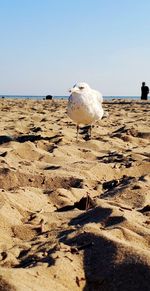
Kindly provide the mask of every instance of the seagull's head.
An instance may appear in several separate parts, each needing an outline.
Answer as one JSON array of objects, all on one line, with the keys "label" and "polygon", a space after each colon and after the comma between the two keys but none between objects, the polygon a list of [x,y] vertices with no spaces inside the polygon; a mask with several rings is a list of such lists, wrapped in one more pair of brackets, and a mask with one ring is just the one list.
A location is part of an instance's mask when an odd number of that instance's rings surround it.
[{"label": "seagull's head", "polygon": [[83,82],[78,82],[80,83],[76,83],[69,91],[71,94],[76,93],[77,94],[81,94],[90,90],[90,87],[87,83]]}]

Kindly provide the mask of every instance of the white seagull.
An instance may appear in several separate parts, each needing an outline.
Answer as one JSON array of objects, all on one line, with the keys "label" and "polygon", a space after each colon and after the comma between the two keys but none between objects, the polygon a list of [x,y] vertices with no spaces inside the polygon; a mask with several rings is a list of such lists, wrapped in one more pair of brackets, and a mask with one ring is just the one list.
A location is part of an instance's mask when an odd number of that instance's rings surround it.
[{"label": "white seagull", "polygon": [[68,100],[68,104],[67,113],[70,118],[77,124],[77,138],[78,140],[79,125],[82,124],[86,125],[90,125],[90,137],[91,135],[91,124],[97,120],[101,119],[104,113],[102,106],[103,98],[101,93],[95,90],[91,89],[89,85],[87,83],[81,82],[73,86],[69,91],[71,94]]}]

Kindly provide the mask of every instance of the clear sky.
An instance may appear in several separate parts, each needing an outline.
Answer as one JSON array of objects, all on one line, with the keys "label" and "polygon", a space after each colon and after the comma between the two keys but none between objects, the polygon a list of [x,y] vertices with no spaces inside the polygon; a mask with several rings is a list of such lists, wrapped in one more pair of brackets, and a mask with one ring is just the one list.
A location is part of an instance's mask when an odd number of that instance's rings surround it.
[{"label": "clear sky", "polygon": [[141,82],[144,81],[150,86],[150,0],[0,0],[0,94],[7,94],[42,95],[50,94],[55,95],[68,95],[68,90],[72,85],[78,81],[85,81],[93,88],[101,91],[103,95],[140,95],[140,90]]}]

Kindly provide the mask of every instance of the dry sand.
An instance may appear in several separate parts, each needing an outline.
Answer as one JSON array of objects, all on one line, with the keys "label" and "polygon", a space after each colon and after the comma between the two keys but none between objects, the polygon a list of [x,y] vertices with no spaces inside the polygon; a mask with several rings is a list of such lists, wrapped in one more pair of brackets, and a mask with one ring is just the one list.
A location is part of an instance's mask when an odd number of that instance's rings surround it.
[{"label": "dry sand", "polygon": [[[66,101],[60,100],[54,101],[12,100],[0,99],[0,106],[0,216],[0,290],[15,290],[24,291],[33,290],[37,291],[52,290],[60,291],[75,290],[93,291],[98,290],[145,291],[150,290],[150,250],[149,246],[150,236],[150,102],[112,102],[104,104],[104,108],[109,113],[109,117],[103,119],[95,124],[92,140],[86,140],[86,133],[81,129],[79,142],[76,142],[76,127],[66,115]],[[89,201],[86,205],[86,197],[89,197]],[[86,206],[91,209],[85,210]]]}]

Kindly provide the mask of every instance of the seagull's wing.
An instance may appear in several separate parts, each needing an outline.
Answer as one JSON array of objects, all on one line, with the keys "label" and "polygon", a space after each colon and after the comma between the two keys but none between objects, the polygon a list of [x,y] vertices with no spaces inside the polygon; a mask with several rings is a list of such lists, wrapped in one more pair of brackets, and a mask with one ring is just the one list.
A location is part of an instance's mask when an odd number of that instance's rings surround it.
[{"label": "seagull's wing", "polygon": [[101,104],[103,102],[103,98],[101,93],[97,91],[92,89],[92,95],[94,95]]}]

